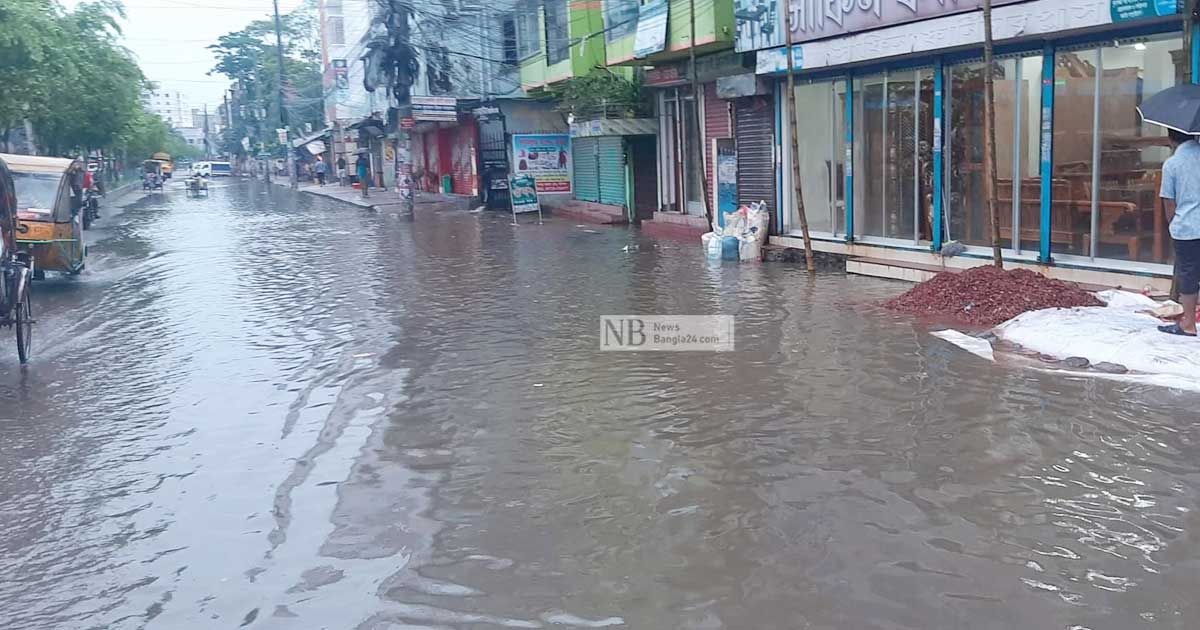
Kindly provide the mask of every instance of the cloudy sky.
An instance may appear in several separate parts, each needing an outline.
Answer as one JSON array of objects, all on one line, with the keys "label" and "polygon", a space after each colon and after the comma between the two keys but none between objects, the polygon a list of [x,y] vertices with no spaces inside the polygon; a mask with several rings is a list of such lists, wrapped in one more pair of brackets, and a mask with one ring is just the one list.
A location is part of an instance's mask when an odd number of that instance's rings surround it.
[{"label": "cloudy sky", "polygon": [[[166,90],[182,92],[189,106],[198,107],[208,103],[211,111],[221,100],[228,83],[224,77],[207,75],[215,61],[206,46],[214,43],[221,34],[240,29],[253,20],[272,16],[272,0],[124,0],[127,14],[123,29],[126,46],[135,53],[144,73]],[[280,11],[285,14],[300,4],[302,0],[280,0]],[[68,8],[78,4],[80,0],[61,0]]]}]

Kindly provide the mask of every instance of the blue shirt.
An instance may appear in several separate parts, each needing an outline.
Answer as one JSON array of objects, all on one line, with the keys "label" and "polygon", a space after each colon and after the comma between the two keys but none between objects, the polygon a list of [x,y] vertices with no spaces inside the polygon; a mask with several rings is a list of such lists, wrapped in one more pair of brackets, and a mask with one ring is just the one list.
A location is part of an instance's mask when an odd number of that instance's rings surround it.
[{"label": "blue shirt", "polygon": [[1193,139],[1179,146],[1171,157],[1163,164],[1161,198],[1174,200],[1176,204],[1175,214],[1170,226],[1170,235],[1177,240],[1200,240],[1200,143]]}]

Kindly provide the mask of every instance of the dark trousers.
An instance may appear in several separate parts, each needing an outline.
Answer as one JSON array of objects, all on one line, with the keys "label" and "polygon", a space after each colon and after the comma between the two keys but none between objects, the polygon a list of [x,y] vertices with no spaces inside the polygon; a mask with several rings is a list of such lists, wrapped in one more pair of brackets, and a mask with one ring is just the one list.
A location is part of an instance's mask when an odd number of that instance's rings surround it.
[{"label": "dark trousers", "polygon": [[1200,240],[1174,240],[1175,251],[1179,269],[1179,290],[1181,295],[1192,295],[1200,293]]}]

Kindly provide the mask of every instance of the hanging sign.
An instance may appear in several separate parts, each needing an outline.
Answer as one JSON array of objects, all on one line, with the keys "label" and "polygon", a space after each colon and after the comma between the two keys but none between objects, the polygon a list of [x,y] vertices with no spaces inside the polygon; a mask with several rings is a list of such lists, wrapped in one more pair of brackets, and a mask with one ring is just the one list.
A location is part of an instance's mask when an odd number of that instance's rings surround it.
[{"label": "hanging sign", "polygon": [[1179,12],[1178,0],[1110,0],[1110,14],[1113,22],[1120,22],[1155,17],[1174,15]]},{"label": "hanging sign", "polygon": [[413,114],[412,118],[419,121],[438,121],[453,122],[457,121],[457,102],[455,97],[424,96],[411,96],[411,102]]},{"label": "hanging sign", "polygon": [[333,59],[332,64],[334,75],[335,85],[338,90],[349,90],[349,81],[347,60],[343,59]]},{"label": "hanging sign", "polygon": [[514,175],[529,175],[535,179],[537,193],[570,193],[572,189],[571,184],[571,143],[569,134],[514,134],[512,138],[513,170]]},{"label": "hanging sign", "polygon": [[661,52],[665,48],[669,7],[667,0],[653,0],[639,8],[638,23],[633,52],[635,58],[643,58],[651,54]]}]

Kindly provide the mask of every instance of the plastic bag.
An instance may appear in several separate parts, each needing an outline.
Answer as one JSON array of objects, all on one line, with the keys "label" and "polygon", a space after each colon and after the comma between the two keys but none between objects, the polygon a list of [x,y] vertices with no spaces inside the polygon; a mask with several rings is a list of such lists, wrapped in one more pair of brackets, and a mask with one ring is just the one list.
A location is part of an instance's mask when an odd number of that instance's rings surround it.
[{"label": "plastic bag", "polygon": [[739,240],[739,259],[742,261],[761,261],[761,243],[756,235],[744,235]]},{"label": "plastic bag", "polygon": [[722,238],[719,234],[711,232],[701,235],[702,246],[708,259],[720,259],[722,254],[721,244]]},{"label": "plastic bag", "polygon": [[730,213],[725,213],[725,224],[722,233],[727,236],[739,237],[748,229],[747,214],[748,210],[746,206],[742,206],[736,212]]},{"label": "plastic bag", "polygon": [[770,220],[770,216],[765,201],[751,204],[746,213],[747,221],[747,232],[754,235],[760,245],[765,243]]}]

